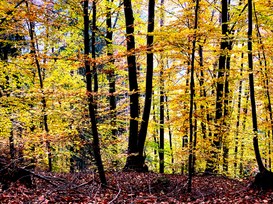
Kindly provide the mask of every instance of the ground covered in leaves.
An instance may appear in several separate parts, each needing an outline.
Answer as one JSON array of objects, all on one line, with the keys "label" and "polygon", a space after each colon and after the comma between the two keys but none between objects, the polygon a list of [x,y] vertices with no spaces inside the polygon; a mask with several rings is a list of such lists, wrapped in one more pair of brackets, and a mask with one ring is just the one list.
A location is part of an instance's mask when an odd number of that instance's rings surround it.
[{"label": "ground covered in leaves", "polygon": [[251,180],[235,180],[220,176],[213,175],[207,176],[195,176],[193,179],[192,192],[187,194],[187,177],[180,175],[170,175],[151,173],[115,172],[107,173],[108,187],[104,187],[99,184],[97,175],[93,173],[58,174],[48,173],[38,173],[33,180],[34,186],[31,188],[27,188],[18,182],[12,184],[8,189],[4,191],[0,189],[0,203],[84,203],[132,203],[136,204],[147,203],[239,203],[273,203],[273,192],[269,191],[265,192],[261,190],[250,188]]}]

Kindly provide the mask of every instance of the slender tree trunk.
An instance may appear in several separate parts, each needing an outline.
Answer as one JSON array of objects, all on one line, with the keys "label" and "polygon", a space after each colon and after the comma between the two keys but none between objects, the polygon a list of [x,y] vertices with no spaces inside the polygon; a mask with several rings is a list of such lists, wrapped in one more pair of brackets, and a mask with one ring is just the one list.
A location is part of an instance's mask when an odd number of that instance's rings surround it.
[{"label": "slender tree trunk", "polygon": [[[199,47],[199,57],[200,59],[199,64],[201,69],[200,70],[200,77],[199,84],[201,88],[200,91],[200,97],[202,98],[206,98],[207,94],[206,95],[206,90],[204,86],[204,74],[203,67],[204,69],[203,62],[203,48],[200,44]],[[201,133],[202,131],[203,140],[205,140],[207,136],[206,125],[206,119],[207,118],[203,117],[201,123]],[[206,111],[207,107],[206,107],[202,104],[201,103],[200,108],[203,113],[208,112]]]},{"label": "slender tree trunk", "polygon": [[91,121],[91,127],[93,138],[92,145],[95,159],[99,174],[100,180],[103,185],[107,185],[104,169],[101,157],[100,150],[99,138],[97,126],[97,121],[95,111],[94,102],[92,92],[92,75],[90,67],[90,61],[89,56],[90,52],[89,23],[89,18],[88,7],[89,5],[88,0],[84,0],[84,45],[85,63],[87,87],[88,101],[89,116]]},{"label": "slender tree trunk", "polygon": [[[97,1],[95,0],[93,0],[92,11],[93,12],[92,19],[92,31],[91,40],[92,42],[91,47],[92,57],[95,62],[96,56],[96,37],[97,27],[96,23],[97,19],[97,5],[96,7]],[[98,91],[98,77],[96,63],[94,62],[93,61],[92,70],[94,81],[94,92],[97,93]],[[95,109],[96,112],[97,110],[97,103],[94,103]]]},{"label": "slender tree trunk", "polygon": [[[46,111],[47,107],[46,100],[44,92],[44,87],[43,82],[42,71],[38,57],[38,50],[36,49],[35,42],[36,42],[35,35],[35,26],[34,22],[30,21],[29,22],[29,32],[31,43],[30,42],[31,50],[31,54],[33,54],[34,58],[34,62],[37,68],[39,80],[40,87],[42,95],[41,103],[42,103],[43,122],[45,133],[46,131],[46,136],[45,141],[47,150],[48,160],[48,165],[49,171],[52,171],[52,150],[50,142],[47,137],[49,133],[48,120]],[[25,2],[28,10],[29,13],[31,8],[30,8],[27,1]]]},{"label": "slender tree trunk", "polygon": [[256,175],[254,185],[265,189],[269,188],[273,189],[273,173],[267,170],[264,165],[260,154],[258,140],[258,130],[257,117],[256,108],[254,82],[253,66],[252,45],[252,32],[253,28],[252,23],[252,0],[248,0],[248,53],[249,75],[250,98],[252,110],[252,119],[254,136],[253,139],[253,143],[256,159],[258,166],[260,172]]},{"label": "slender tree trunk", "polygon": [[[244,94],[245,102],[243,109],[243,113],[242,126],[242,131],[244,132],[246,128],[246,123],[248,111],[249,103],[249,94],[250,94],[248,89],[246,89]],[[242,177],[243,175],[243,163],[244,159],[245,143],[244,138],[241,138],[240,151],[241,149],[240,156],[240,161],[239,170],[240,168],[239,173]]]},{"label": "slender tree trunk", "polygon": [[221,51],[219,59],[219,66],[217,78],[216,91],[216,110],[215,119],[216,131],[214,134],[213,144],[217,151],[215,151],[215,150],[211,152],[212,156],[212,159],[208,160],[207,167],[206,171],[207,173],[218,172],[218,166],[217,162],[219,158],[219,154],[221,147],[222,139],[221,130],[223,123],[224,118],[223,117],[223,109],[224,87],[224,80],[226,69],[227,53],[226,53],[229,45],[228,44],[228,35],[227,37],[228,31],[228,0],[222,0],[222,13],[221,11],[222,17],[222,37],[220,47]]},{"label": "slender tree trunk", "polygon": [[172,172],[173,174],[175,173],[174,164],[173,146],[172,137],[172,132],[170,122],[170,116],[168,102],[168,97],[169,96],[165,95],[166,109],[167,118],[168,124],[169,140],[170,151],[171,157]]},{"label": "slender tree trunk", "polygon": [[248,0],[248,56],[249,76],[249,82],[250,96],[252,112],[252,118],[254,135],[253,142],[255,153],[256,158],[258,165],[260,171],[263,172],[265,169],[261,157],[258,144],[258,130],[257,119],[256,106],[254,84],[253,64],[252,49],[252,32],[253,28],[252,23],[252,0]]},{"label": "slender tree trunk", "polygon": [[163,70],[163,62],[161,63],[160,78],[160,131],[159,148],[159,171],[160,173],[164,173],[164,138],[164,103],[164,87]]},{"label": "slender tree trunk", "polygon": [[11,119],[11,127],[9,139],[9,143],[10,155],[11,160],[14,160],[15,158],[16,151],[15,148],[14,133],[14,119]]},{"label": "slender tree trunk", "polygon": [[109,92],[110,96],[109,97],[110,108],[110,112],[112,131],[112,136],[114,140],[117,138],[117,134],[116,119],[117,115],[116,110],[116,96],[115,98],[116,86],[115,71],[114,67],[113,50],[113,42],[112,44],[113,39],[112,22],[111,17],[112,19],[111,8],[111,4],[114,0],[108,0],[107,3],[107,10],[106,29],[106,39],[107,51],[107,55],[109,58],[109,72],[108,76],[109,82]]},{"label": "slender tree trunk", "polygon": [[[234,158],[234,175],[236,178],[237,170],[237,159],[238,155],[239,135],[239,131],[241,115],[241,101],[242,95],[243,73],[243,63],[241,63],[240,72],[240,78],[238,92],[238,96],[237,113],[237,119],[236,126],[235,141]],[[244,55],[243,51],[241,55],[241,59],[243,62]]]},{"label": "slender tree trunk", "polygon": [[269,158],[269,168],[271,171],[271,139],[270,134],[272,137],[273,135],[273,115],[271,99],[270,95],[269,84],[269,78],[267,72],[268,74],[267,59],[265,54],[265,50],[259,26],[258,19],[255,7],[255,4],[254,6],[254,10],[256,22],[256,26],[257,32],[258,42],[261,46],[262,50],[262,57],[261,57],[259,52],[259,57],[261,68],[262,66],[262,59],[264,62],[264,70],[261,70],[263,74],[263,80],[265,92],[266,100],[267,100],[266,107],[267,111],[268,111],[271,129],[271,135],[270,133],[270,131],[268,135],[269,139],[269,143],[268,146],[269,146],[268,150]]},{"label": "slender tree trunk", "polygon": [[[153,133],[154,142],[156,147],[154,149],[154,160],[157,160],[158,156],[157,154],[159,152],[157,151],[159,147],[159,143],[157,137],[158,139],[159,132],[157,127],[155,127]],[[156,117],[158,114],[157,115],[156,110],[157,110],[155,106],[154,94],[152,95],[153,97],[153,120],[154,124],[158,124],[157,117]],[[156,162],[154,166],[155,168],[156,170],[157,168],[157,164]]]},{"label": "slender tree trunk", "polygon": [[[228,174],[228,161],[229,149],[227,141],[227,139],[229,131],[226,131],[229,129],[229,125],[226,119],[227,118],[229,118],[230,112],[230,108],[229,103],[230,105],[230,101],[229,96],[230,98],[229,81],[230,63],[230,55],[228,52],[226,60],[225,84],[224,103],[223,128],[224,126],[223,143],[223,169],[224,173]],[[230,41],[228,45],[228,49],[230,52],[232,48],[231,43]]]},{"label": "slender tree trunk", "polygon": [[153,61],[153,43],[154,39],[153,35],[154,29],[154,22],[155,4],[155,0],[149,0],[148,13],[148,27],[147,32],[148,30],[147,37],[147,63],[146,82],[145,101],[142,119],[141,125],[139,133],[139,141],[138,146],[139,156],[143,157],[144,146],[147,134],[149,118],[151,110],[152,97],[153,81],[153,66],[154,68]]},{"label": "slender tree trunk", "polygon": [[188,192],[190,193],[192,189],[192,180],[194,165],[193,147],[194,127],[194,120],[193,116],[194,106],[195,86],[194,77],[195,56],[196,40],[196,34],[198,26],[198,16],[199,4],[199,0],[196,0],[195,10],[194,29],[194,33],[192,45],[191,62],[190,81],[190,101],[189,120],[189,126],[190,130],[189,141],[189,150],[188,169]]},{"label": "slender tree trunk", "polygon": [[[162,56],[160,56],[160,73],[159,80],[160,92],[159,90],[160,96],[160,105],[159,109],[160,109],[159,113],[160,117],[159,121],[160,125],[159,134],[160,135],[159,140],[159,171],[160,173],[164,173],[164,156],[165,158],[164,149],[164,108],[164,79],[163,77],[164,61]],[[162,27],[164,24],[164,14],[162,10],[161,9],[160,20],[160,25],[158,26]],[[161,8],[165,7],[164,6],[164,0],[161,0],[160,3]]]}]

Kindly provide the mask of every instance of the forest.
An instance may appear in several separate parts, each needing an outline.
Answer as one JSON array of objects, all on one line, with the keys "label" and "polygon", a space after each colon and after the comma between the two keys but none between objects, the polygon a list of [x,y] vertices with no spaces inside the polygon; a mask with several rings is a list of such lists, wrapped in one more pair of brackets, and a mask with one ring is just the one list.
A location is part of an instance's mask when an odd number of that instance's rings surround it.
[{"label": "forest", "polygon": [[273,5],[272,1],[250,0],[158,0],[4,0],[0,0],[0,202],[31,203],[215,203],[219,202],[248,203],[273,203],[273,166],[273,112],[271,103],[273,70],[272,48],[273,44]]}]

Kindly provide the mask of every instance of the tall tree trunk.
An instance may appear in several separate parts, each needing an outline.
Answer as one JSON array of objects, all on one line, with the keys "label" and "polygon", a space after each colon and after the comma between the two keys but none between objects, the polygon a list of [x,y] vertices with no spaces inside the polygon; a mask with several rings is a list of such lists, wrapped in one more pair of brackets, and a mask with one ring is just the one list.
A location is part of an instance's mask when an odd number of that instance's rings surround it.
[{"label": "tall tree trunk", "polygon": [[174,164],[173,146],[172,137],[172,132],[170,122],[170,116],[168,102],[168,97],[165,93],[166,110],[168,125],[169,139],[170,152],[171,158],[172,171],[173,175],[175,173]]},{"label": "tall tree trunk", "polygon": [[[35,42],[36,42],[35,35],[35,25],[33,21],[29,20],[29,32],[31,43],[30,42],[31,50],[31,54],[33,54],[34,60],[38,73],[40,89],[42,94],[42,98],[41,101],[42,105],[43,121],[44,129],[46,133],[46,136],[45,141],[47,150],[48,160],[48,170],[51,171],[52,171],[52,150],[50,142],[47,137],[49,133],[48,120],[46,111],[47,107],[46,100],[44,92],[44,87],[43,82],[42,71],[38,57],[38,49],[36,49]],[[28,10],[29,13],[31,9],[27,1],[25,2]]]},{"label": "tall tree trunk", "polygon": [[261,187],[266,189],[269,188],[273,189],[273,173],[267,170],[263,164],[259,149],[258,138],[258,131],[257,116],[256,109],[254,81],[253,66],[252,45],[252,32],[253,28],[252,23],[252,0],[248,0],[248,54],[249,76],[250,97],[251,103],[252,113],[253,133],[254,131],[253,143],[256,159],[258,166],[260,172],[256,175],[254,185]]},{"label": "tall tree trunk", "polygon": [[162,61],[160,71],[160,128],[159,149],[159,171],[160,173],[164,173],[164,138],[164,103],[164,87],[163,70],[163,60],[160,61]]},{"label": "tall tree trunk", "polygon": [[255,91],[254,81],[253,66],[252,47],[252,28],[253,30],[252,21],[252,0],[248,0],[248,47],[248,56],[249,76],[249,82],[250,96],[252,112],[252,119],[254,135],[253,142],[255,153],[256,158],[260,172],[262,172],[266,169],[265,168],[263,164],[259,150],[258,139],[258,134],[257,115],[256,110]]},{"label": "tall tree trunk", "polygon": [[144,163],[143,158],[138,156],[138,129],[139,107],[139,96],[137,78],[137,71],[135,51],[134,23],[134,20],[132,7],[131,0],[124,0],[124,10],[126,26],[126,30],[127,52],[127,61],[128,67],[130,99],[130,124],[129,133],[128,154],[126,164],[124,169],[136,169]]},{"label": "tall tree trunk", "polygon": [[216,111],[215,118],[216,132],[214,133],[213,146],[218,150],[214,150],[210,153],[212,154],[212,159],[207,160],[207,165],[206,172],[208,173],[217,172],[218,170],[218,164],[217,162],[219,158],[219,154],[221,146],[222,140],[221,129],[223,122],[223,109],[224,87],[224,80],[226,68],[227,52],[226,54],[228,47],[228,13],[228,0],[222,0],[222,10],[221,14],[222,23],[221,21],[222,27],[222,37],[221,41],[220,46],[221,51],[219,59],[219,65],[217,78],[216,91]]},{"label": "tall tree trunk", "polygon": [[[155,147],[154,150],[154,160],[157,160],[158,158],[158,154],[157,156],[158,150],[157,152],[159,145],[158,138],[159,132],[157,126],[154,128],[153,135]],[[157,117],[155,117],[159,114],[156,113],[157,108],[156,110],[156,106],[154,98],[154,94],[152,95],[153,97],[153,120],[154,124],[158,124]],[[155,163],[154,168],[157,169],[157,163]]]},{"label": "tall tree trunk", "polygon": [[190,80],[190,101],[189,120],[189,126],[190,130],[189,141],[189,150],[188,169],[188,192],[190,193],[192,189],[192,180],[194,165],[193,147],[194,127],[194,120],[193,116],[194,106],[195,86],[194,77],[195,56],[196,40],[196,34],[198,26],[198,16],[199,4],[199,0],[196,0],[195,10],[194,29],[194,33],[192,45],[191,61]]},{"label": "tall tree trunk", "polygon": [[[203,98],[203,97],[206,98],[207,94],[206,95],[206,90],[204,86],[204,74],[203,67],[204,69],[203,62],[203,46],[201,45],[199,45],[199,64],[201,69],[200,70],[200,77],[199,84],[201,88],[200,91],[200,97]],[[201,123],[201,129],[203,140],[205,140],[207,136],[206,125],[206,119],[207,118],[203,117]],[[204,113],[208,112],[206,111],[207,107],[202,104],[201,103],[200,108],[203,113]]]},{"label": "tall tree trunk", "polygon": [[154,30],[154,22],[155,4],[155,0],[149,0],[148,13],[148,19],[147,40],[147,61],[146,82],[145,101],[143,113],[140,130],[139,133],[139,139],[138,146],[139,156],[143,157],[144,145],[146,139],[148,127],[149,118],[151,109],[152,96],[153,80],[153,66],[154,68],[153,61],[153,44],[154,38],[153,34]]},{"label": "tall tree trunk", "polygon": [[[234,157],[234,175],[236,178],[237,170],[237,157],[238,153],[239,137],[239,131],[241,115],[241,103],[242,93],[243,75],[243,63],[242,61],[240,68],[240,78],[238,92],[238,96],[237,113],[236,130],[235,136],[234,140],[235,139]],[[241,59],[243,62],[244,55],[243,51],[241,55]]]},{"label": "tall tree trunk", "polygon": [[10,157],[12,161],[15,159],[16,150],[15,149],[14,133],[14,127],[15,129],[14,124],[14,120],[12,117],[11,122],[11,127],[9,139],[9,145],[10,153]]},{"label": "tall tree trunk", "polygon": [[[268,135],[269,139],[269,145],[268,143],[269,149],[269,153],[268,151],[269,157],[269,168],[271,171],[271,138],[273,136],[273,115],[271,99],[270,95],[269,84],[269,78],[267,73],[268,73],[267,61],[265,53],[265,48],[263,43],[261,34],[259,26],[258,19],[255,7],[255,4],[254,6],[254,10],[256,22],[256,26],[257,32],[258,42],[261,46],[262,50],[262,57],[261,57],[259,52],[259,57],[261,68],[262,66],[262,59],[264,62],[264,70],[261,70],[263,74],[263,80],[265,92],[266,100],[267,100],[266,107],[267,111],[268,111],[271,129],[271,133],[270,131]],[[271,137],[269,136],[271,135]]]},{"label": "tall tree trunk", "polygon": [[[92,42],[91,47],[92,57],[95,62],[96,56],[96,37],[97,27],[96,23],[97,19],[97,5],[96,7],[97,1],[95,0],[93,0],[92,11],[92,31],[91,40]],[[92,70],[94,81],[94,92],[97,93],[98,91],[98,77],[96,63],[94,62],[93,61]],[[95,112],[96,110],[97,102],[94,103],[95,107]]]},{"label": "tall tree trunk", "polygon": [[112,23],[111,4],[114,0],[108,0],[107,2],[107,6],[106,33],[106,39],[107,51],[107,55],[109,58],[109,72],[108,76],[109,82],[109,92],[110,96],[109,97],[110,108],[110,112],[112,131],[112,136],[114,140],[117,138],[117,134],[116,119],[117,115],[116,110],[116,96],[115,98],[116,86],[115,71],[114,67],[113,50],[113,42],[112,44],[113,38]]},{"label": "tall tree trunk", "polygon": [[[160,88],[160,129],[159,150],[159,171],[160,173],[164,173],[164,134],[164,80],[163,75],[164,63],[161,55],[160,58],[160,74],[159,78]],[[162,11],[160,18],[160,26],[161,28],[164,24],[164,16]],[[164,0],[161,0],[160,5],[162,8],[164,5]]]},{"label": "tall tree trunk", "polygon": [[[242,131],[244,132],[246,128],[247,117],[249,104],[249,94],[250,94],[248,89],[246,89],[244,94],[245,102],[243,109],[243,113],[242,126]],[[243,163],[244,157],[245,145],[245,141],[243,137],[241,139],[240,150],[241,150],[240,154],[240,158],[239,173],[242,177],[243,175]]]},{"label": "tall tree trunk", "polygon": [[88,7],[89,5],[88,0],[84,0],[84,14],[84,48],[85,60],[86,78],[86,82],[88,98],[88,103],[89,115],[91,122],[91,126],[93,138],[92,144],[93,150],[94,155],[99,174],[100,180],[103,185],[107,185],[104,169],[101,157],[100,150],[99,138],[97,126],[97,121],[95,111],[94,102],[92,92],[92,75],[90,67],[90,61],[89,57],[90,51],[90,47],[89,26],[89,18]]},{"label": "tall tree trunk", "polygon": [[[226,60],[225,84],[224,101],[224,106],[223,125],[224,129],[223,140],[223,169],[224,173],[228,174],[228,159],[229,149],[227,141],[227,139],[229,131],[226,131],[229,129],[229,125],[226,119],[227,118],[229,118],[230,112],[230,106],[229,108],[230,101],[229,96],[230,98],[229,81],[230,63],[230,55],[228,52]],[[229,42],[228,46],[228,50],[231,51],[232,47],[231,42]]]}]

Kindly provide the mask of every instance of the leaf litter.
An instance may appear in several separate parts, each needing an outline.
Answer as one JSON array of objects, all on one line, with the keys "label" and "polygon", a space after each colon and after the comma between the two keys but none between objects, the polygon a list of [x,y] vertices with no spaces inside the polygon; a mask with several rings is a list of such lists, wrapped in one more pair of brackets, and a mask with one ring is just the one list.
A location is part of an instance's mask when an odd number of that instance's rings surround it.
[{"label": "leaf litter", "polygon": [[148,173],[122,172],[110,172],[106,173],[108,182],[108,186],[102,186],[99,181],[97,174],[93,173],[51,173],[39,172],[40,178],[34,177],[32,187],[28,188],[18,182],[13,183],[7,190],[0,190],[0,203],[14,204],[25,203],[41,204],[60,203],[76,203],[83,204],[87,203],[110,204],[129,203],[133,204],[152,203],[159,203],[163,204],[176,203],[202,204],[213,203],[237,203],[248,204],[273,203],[273,192],[250,188],[252,178],[246,179],[231,179],[224,176],[216,175],[197,176],[193,177],[192,190],[191,194],[187,192],[187,176],[175,174],[175,175],[166,174]]}]

